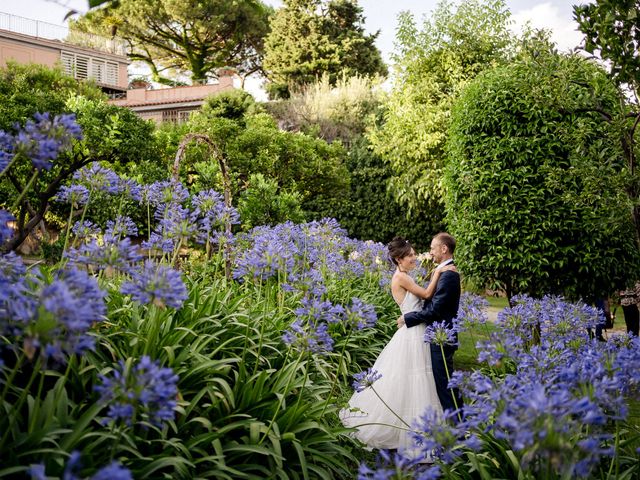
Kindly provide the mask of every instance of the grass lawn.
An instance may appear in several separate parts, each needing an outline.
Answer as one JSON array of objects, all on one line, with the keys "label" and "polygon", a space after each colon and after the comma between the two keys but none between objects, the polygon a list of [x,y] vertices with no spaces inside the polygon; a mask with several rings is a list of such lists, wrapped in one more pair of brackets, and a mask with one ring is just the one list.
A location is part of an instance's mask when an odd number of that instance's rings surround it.
[{"label": "grass lawn", "polygon": [[476,326],[473,330],[465,331],[459,334],[460,346],[454,357],[454,365],[456,369],[465,370],[471,370],[480,366],[477,360],[477,351],[475,346],[478,341],[483,340],[488,340],[490,333],[496,331],[497,327],[492,322],[488,322],[484,325]]}]

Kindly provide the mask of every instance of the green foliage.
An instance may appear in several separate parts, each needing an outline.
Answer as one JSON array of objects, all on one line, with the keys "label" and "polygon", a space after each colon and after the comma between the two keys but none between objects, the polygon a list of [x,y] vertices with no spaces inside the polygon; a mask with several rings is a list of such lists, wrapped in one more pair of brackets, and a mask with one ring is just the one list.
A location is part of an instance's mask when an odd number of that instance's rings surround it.
[{"label": "green foliage", "polygon": [[574,17],[579,25],[579,29],[585,34],[585,50],[590,53],[598,52],[602,59],[607,61],[614,79],[619,82],[631,85],[637,95],[640,84],[640,13],[640,4],[635,0],[596,0],[596,1],[574,6]]},{"label": "green foliage", "polygon": [[[51,200],[61,185],[69,181],[75,171],[93,161],[111,163],[117,171],[137,178],[158,176],[156,159],[158,154],[151,137],[154,125],[139,118],[130,110],[108,104],[101,92],[90,84],[81,83],[57,70],[34,66],[21,66],[10,64],[6,69],[0,70],[0,91],[5,99],[0,107],[3,113],[2,122],[10,131],[15,123],[23,124],[26,119],[24,115],[47,111],[54,115],[64,113],[75,113],[83,134],[83,139],[74,143],[72,150],[59,156],[50,171],[40,171],[34,182],[15,213],[18,219],[18,234],[7,248],[15,249],[44,216],[51,205],[55,214],[60,212],[55,204],[50,205]],[[9,205],[24,189],[34,170],[29,159],[21,157],[3,177],[0,190],[0,204]]]},{"label": "green foliage", "polygon": [[625,188],[629,180],[619,142],[620,131],[591,107],[595,104],[612,109],[618,101],[617,90],[602,70],[583,58],[546,53],[483,73],[464,90],[453,110],[446,184],[447,219],[450,232],[459,240],[456,256],[462,271],[477,282],[493,288],[504,288],[508,295],[525,292],[535,296],[551,293],[563,294],[571,298],[593,299],[612,292],[637,275],[638,253]]},{"label": "green foliage", "polygon": [[348,147],[358,136],[363,134],[381,108],[383,93],[380,88],[381,79],[359,76],[347,77],[343,75],[332,85],[328,75],[324,74],[321,79],[302,88],[300,92],[293,93],[289,99],[269,102],[266,106],[270,113],[276,117],[280,126],[285,129],[313,134],[329,142],[339,140]]},{"label": "green foliage", "polygon": [[443,230],[444,210],[438,205],[434,205],[423,215],[408,215],[407,209],[396,201],[388,192],[387,185],[392,175],[390,166],[371,151],[366,139],[361,137],[352,145],[347,158],[347,164],[351,177],[351,185],[349,196],[339,203],[333,206],[333,214],[352,237],[388,243],[395,236],[400,235],[411,240],[416,248],[424,251],[428,250],[432,235]]},{"label": "green foliage", "polygon": [[241,120],[244,115],[256,113],[260,110],[253,97],[249,93],[239,89],[233,89],[209,96],[203,105],[202,110],[205,115],[215,117],[221,117],[233,120]]},{"label": "green foliage", "polygon": [[375,152],[390,163],[395,173],[389,185],[396,200],[419,213],[426,202],[440,201],[443,192],[441,180],[445,159],[444,148],[452,103],[461,88],[481,71],[504,62],[510,55],[513,43],[512,36],[508,29],[510,14],[503,0],[465,0],[454,9],[449,1],[441,1],[431,16],[425,18],[423,25],[419,29],[411,13],[400,14],[396,39],[398,51],[395,56],[396,70],[394,87],[389,99],[382,124],[372,130],[369,136]]},{"label": "green foliage", "polygon": [[291,91],[318,80],[326,73],[333,85],[341,74],[352,75],[386,75],[387,71],[379,51],[374,43],[378,34],[369,35],[365,34],[362,10],[354,0],[285,0],[283,7],[277,11],[271,23],[271,30],[265,40],[265,52],[264,65],[268,78],[275,86],[269,88],[269,93],[281,95],[276,98],[287,98]]},{"label": "green foliage", "polygon": [[36,113],[50,112],[56,114],[67,112],[66,102],[73,96],[82,96],[94,100],[106,98],[99,88],[90,82],[80,82],[65,74],[61,68],[49,68],[38,64],[21,65],[10,62],[4,67],[0,69],[0,96],[2,100],[0,104],[0,130],[11,130],[16,122],[22,124]]},{"label": "green foliage", "polygon": [[[349,184],[348,172],[343,164],[344,150],[340,144],[328,144],[324,141],[304,134],[284,132],[279,130],[273,118],[265,113],[243,117],[241,122],[202,113],[194,116],[188,127],[194,131],[208,134],[213,141],[217,143],[227,162],[232,178],[232,191],[234,199],[241,193],[251,174],[260,173],[266,179],[275,181],[280,189],[284,189],[291,194],[298,192],[305,216],[316,218],[326,212],[324,205],[330,204],[343,195]],[[181,165],[181,175],[187,176],[188,183],[200,182],[204,187],[204,176],[216,184],[206,186],[222,191],[218,169],[202,150],[193,147],[187,150],[184,161]]]},{"label": "green foliage", "polygon": [[[234,282],[221,276],[222,258],[216,255],[206,261],[194,255],[183,265],[188,274],[189,298],[180,310],[136,303],[117,290],[123,278],[101,275],[101,287],[107,291],[107,318],[95,326],[96,349],[81,356],[70,356],[68,368],[52,365],[43,369],[38,354],[17,359],[10,348],[0,349],[5,363],[1,368],[2,424],[9,427],[0,434],[0,477],[25,474],[29,465],[43,463],[48,476],[61,476],[70,451],[82,452],[83,474],[89,474],[114,460],[122,461],[136,478],[272,478],[293,479],[349,478],[359,461],[357,446],[337,419],[338,404],[331,400],[350,392],[349,375],[371,364],[395,329],[392,319],[397,315],[397,307],[389,295],[380,295],[379,273],[370,272],[361,277],[339,276],[327,278],[328,299],[345,302],[356,296],[374,305],[383,320],[375,327],[358,330],[343,324],[332,325],[336,351],[319,354],[302,353],[283,344],[282,334],[295,319],[294,311],[300,304],[301,293],[286,292],[275,278],[265,282]],[[121,362],[130,364],[145,355],[172,369],[179,379],[176,418],[160,427],[148,423],[110,424],[104,422],[109,405],[101,404],[95,388],[100,374],[107,374]],[[48,267],[43,267],[44,275],[52,275]]]},{"label": "green foliage", "polygon": [[203,82],[216,75],[216,70],[223,67],[233,67],[243,76],[259,71],[262,63],[263,39],[268,30],[268,19],[272,9],[259,0],[252,0],[240,2],[209,0],[190,0],[177,2],[169,0],[153,0],[141,2],[134,0],[121,0],[109,4],[104,8],[93,10],[72,24],[72,28],[109,37],[116,33],[130,43],[132,49],[129,55],[132,60],[145,62],[151,69],[154,81],[166,83],[171,82],[164,76],[167,70],[190,74],[193,82]]},{"label": "green foliage", "polygon": [[260,225],[275,225],[289,220],[298,223],[304,221],[304,215],[301,209],[301,195],[297,191],[289,192],[285,190],[280,190],[275,179],[267,179],[260,173],[250,175],[246,189],[242,192],[238,206],[243,228],[247,230]]},{"label": "green foliage", "polygon": [[615,108],[604,110],[597,106],[602,113],[621,125],[623,129],[620,139],[627,166],[627,171],[635,177],[633,182],[627,188],[627,195],[634,204],[633,211],[637,240],[640,246],[640,179],[637,173],[637,159],[639,154],[637,134],[640,115],[640,100],[638,95],[640,86],[640,57],[638,53],[640,45],[640,4],[633,0],[598,0],[592,3],[574,7],[574,16],[579,25],[579,29],[585,34],[585,50],[599,55],[605,68],[609,69],[609,74],[622,90],[620,104],[622,108]]}]

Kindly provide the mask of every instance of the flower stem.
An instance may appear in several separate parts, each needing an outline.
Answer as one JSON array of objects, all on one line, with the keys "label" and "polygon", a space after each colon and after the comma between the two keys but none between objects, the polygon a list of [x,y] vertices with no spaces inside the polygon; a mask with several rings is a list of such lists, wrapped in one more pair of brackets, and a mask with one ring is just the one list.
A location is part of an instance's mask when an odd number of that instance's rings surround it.
[{"label": "flower stem", "polygon": [[[302,352],[298,357],[295,364],[290,377],[288,380],[284,390],[280,396],[276,409],[269,423],[267,430],[263,435],[258,442],[260,446],[267,437],[271,430],[275,422],[277,416],[281,408],[288,391],[297,371],[299,365],[303,356]],[[283,368],[286,366],[284,364]]]},{"label": "flower stem", "polygon": [[351,335],[354,329],[350,329],[349,333],[343,345],[341,350],[338,364],[336,373],[333,380],[329,393],[321,411],[320,416],[321,417],[323,416],[326,409],[331,398],[333,394],[334,389],[340,374],[340,372],[342,365],[342,360],[344,356],[344,352],[349,341]]},{"label": "flower stem", "polygon": [[18,198],[14,203],[11,209],[12,210],[14,210],[20,205],[26,194],[34,182],[39,173],[39,170],[36,170],[21,193],[20,194]]},{"label": "flower stem", "polygon": [[[444,365],[448,382],[451,379],[447,364],[445,355],[444,350],[444,346],[441,342],[440,347]],[[453,401],[455,406],[458,411],[458,416],[459,420],[462,420],[461,415],[459,411],[459,406],[457,402],[456,396],[452,387],[451,389],[450,389]]]}]

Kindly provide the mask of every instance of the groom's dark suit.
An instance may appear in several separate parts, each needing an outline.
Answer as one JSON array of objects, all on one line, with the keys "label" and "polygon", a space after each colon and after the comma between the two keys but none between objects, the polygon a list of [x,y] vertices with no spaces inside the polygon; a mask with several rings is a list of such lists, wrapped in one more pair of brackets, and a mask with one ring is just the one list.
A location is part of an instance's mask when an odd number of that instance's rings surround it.
[{"label": "groom's dark suit", "polygon": [[[459,272],[445,271],[440,275],[434,296],[429,300],[425,300],[422,310],[404,314],[405,323],[409,328],[422,323],[429,325],[435,322],[444,321],[448,328],[454,327],[452,320],[457,316],[461,291]],[[448,387],[447,368],[450,376],[453,372],[453,355],[457,349],[457,345],[444,345],[444,359],[440,345],[431,344],[431,356],[434,375],[437,391],[443,409],[455,410],[456,408],[451,391]],[[455,394],[458,407],[462,407],[462,400],[456,389]]]}]

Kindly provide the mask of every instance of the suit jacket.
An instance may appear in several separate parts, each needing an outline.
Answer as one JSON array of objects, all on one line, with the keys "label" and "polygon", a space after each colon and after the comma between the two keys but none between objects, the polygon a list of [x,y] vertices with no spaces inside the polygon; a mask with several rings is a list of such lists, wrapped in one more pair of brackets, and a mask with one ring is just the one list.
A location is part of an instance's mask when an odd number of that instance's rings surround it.
[{"label": "suit jacket", "polygon": [[425,301],[422,310],[403,314],[407,327],[412,327],[421,323],[426,323],[428,326],[435,322],[445,321],[448,328],[454,327],[452,321],[457,315],[461,293],[460,276],[458,272],[452,271],[446,271],[441,274],[434,294],[431,299]]}]

